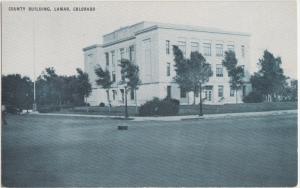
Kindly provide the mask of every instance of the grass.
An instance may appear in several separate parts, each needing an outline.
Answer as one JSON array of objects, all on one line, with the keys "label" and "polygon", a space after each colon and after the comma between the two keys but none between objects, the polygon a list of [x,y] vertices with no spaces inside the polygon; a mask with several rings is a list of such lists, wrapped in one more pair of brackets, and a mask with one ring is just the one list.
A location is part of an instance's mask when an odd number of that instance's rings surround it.
[{"label": "grass", "polygon": [[[247,103],[235,104],[213,105],[203,105],[203,110],[204,114],[218,114],[228,113],[251,112],[267,111],[280,110],[288,110],[297,109],[297,102],[266,102],[264,103]],[[96,107],[77,107],[70,109],[64,109],[60,111],[54,113],[67,113],[84,114],[103,115],[124,116],[124,106],[118,106],[112,107],[110,113],[107,107],[100,107],[94,106]],[[199,112],[199,105],[180,105],[179,115],[197,115]],[[137,116],[134,106],[128,106],[128,112],[130,116]]]},{"label": "grass", "polygon": [[[105,119],[73,117],[43,116],[28,115],[24,116],[8,116],[8,125],[2,126],[2,186],[16,187],[20,186],[31,187],[38,187],[69,186],[74,187],[101,186],[139,186],[210,186],[253,186],[295,186],[297,182],[297,115],[289,115],[227,119],[205,120],[193,120],[170,122],[139,122]],[[118,125],[129,126],[128,130],[122,131],[117,130]]]}]

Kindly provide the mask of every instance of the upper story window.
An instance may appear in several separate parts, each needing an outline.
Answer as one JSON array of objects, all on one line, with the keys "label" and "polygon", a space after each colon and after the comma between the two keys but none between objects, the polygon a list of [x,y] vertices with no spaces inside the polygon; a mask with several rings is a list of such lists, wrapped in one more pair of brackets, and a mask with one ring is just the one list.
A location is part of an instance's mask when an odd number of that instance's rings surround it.
[{"label": "upper story window", "polygon": [[223,77],[223,65],[221,64],[217,64],[216,67],[216,76],[219,77]]},{"label": "upper story window", "polygon": [[223,56],[223,44],[216,44],[216,56]]},{"label": "upper story window", "polygon": [[129,60],[133,62],[135,61],[135,50],[134,45],[133,45],[129,47]]},{"label": "upper story window", "polygon": [[245,57],[245,46],[243,44],[241,47],[241,53],[242,57]]},{"label": "upper story window", "polygon": [[218,97],[223,97],[224,95],[223,94],[224,86],[223,85],[219,85],[218,88]]},{"label": "upper story window", "polygon": [[191,42],[191,52],[197,52],[195,51],[199,52],[199,43],[197,42]]},{"label": "upper story window", "polygon": [[203,43],[203,54],[206,56],[211,56],[211,43]]},{"label": "upper story window", "polygon": [[105,53],[106,65],[109,66],[109,53],[107,52]]},{"label": "upper story window", "polygon": [[170,76],[171,72],[170,68],[171,69],[170,63],[167,63],[167,70],[166,75],[169,76]]},{"label": "upper story window", "polygon": [[124,48],[120,48],[120,58],[123,59],[124,58],[125,52]]},{"label": "upper story window", "polygon": [[227,45],[228,52],[229,51],[234,51],[232,52],[236,51],[234,49],[234,45]]},{"label": "upper story window", "polygon": [[182,52],[185,57],[186,54],[186,42],[184,41],[178,41],[178,47]]},{"label": "upper story window", "polygon": [[166,40],[166,54],[170,54],[170,41],[168,40]]},{"label": "upper story window", "polygon": [[112,65],[115,66],[115,51],[111,51],[111,57]]}]

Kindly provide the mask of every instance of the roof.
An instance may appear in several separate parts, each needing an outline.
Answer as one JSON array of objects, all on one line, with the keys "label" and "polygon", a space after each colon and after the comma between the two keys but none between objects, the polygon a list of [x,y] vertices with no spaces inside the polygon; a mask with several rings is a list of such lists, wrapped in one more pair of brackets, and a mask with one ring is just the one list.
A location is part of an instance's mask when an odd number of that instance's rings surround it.
[{"label": "roof", "polygon": [[[225,34],[239,35],[246,36],[250,36],[250,34],[248,33],[243,32],[229,31],[217,28],[200,26],[182,25],[177,24],[173,24],[157,22],[142,21],[132,25],[124,27],[122,27],[110,33],[103,35],[106,36],[110,34],[124,30],[130,29],[131,28],[136,27],[138,28],[138,30],[134,33],[137,34],[144,32],[142,31],[147,31],[151,28],[155,29],[156,28],[172,29],[181,30],[193,31],[204,32],[216,33]],[[138,27],[136,26],[141,25],[141,27]]]},{"label": "roof", "polygon": [[95,45],[91,45],[84,48],[81,50],[85,51],[98,47],[102,47],[102,45],[98,44],[93,44]]}]

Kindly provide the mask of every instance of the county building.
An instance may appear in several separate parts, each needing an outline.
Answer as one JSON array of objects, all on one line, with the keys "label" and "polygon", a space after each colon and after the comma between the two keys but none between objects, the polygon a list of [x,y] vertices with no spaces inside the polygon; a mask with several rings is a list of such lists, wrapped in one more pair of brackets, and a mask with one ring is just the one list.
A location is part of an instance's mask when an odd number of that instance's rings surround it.
[{"label": "county building", "polygon": [[[192,104],[194,99],[193,92],[188,93],[183,90],[175,83],[173,78],[176,74],[174,66],[174,57],[172,47],[174,45],[178,46],[182,51],[185,57],[189,58],[191,51],[198,51],[205,57],[207,62],[211,64],[213,74],[205,85],[202,96],[205,104],[216,104],[235,103],[237,97],[237,102],[242,102],[242,98],[249,92],[251,88],[249,83],[250,57],[249,41],[250,35],[246,33],[226,31],[214,28],[195,26],[179,25],[151,22],[141,22],[136,24],[120,28],[110,33],[103,35],[102,44],[97,44],[89,46],[83,49],[84,55],[84,67],[89,76],[92,87],[92,92],[87,100],[90,105],[99,105],[101,102],[107,104],[107,96],[106,91],[96,84],[97,77],[94,71],[97,66],[109,70],[113,84],[109,94],[112,105],[124,105],[124,86],[119,84],[121,77],[119,63],[122,58],[128,59],[139,66],[141,83],[137,92],[128,92],[128,105],[134,105],[137,100],[138,106],[155,97],[164,98],[168,96],[179,100],[181,104]],[[245,72],[245,85],[236,93],[230,87],[229,78],[225,67],[222,66],[222,62],[225,52],[229,50],[234,51],[238,60],[238,65],[243,65]],[[199,103],[199,95],[196,94],[196,102]]]}]

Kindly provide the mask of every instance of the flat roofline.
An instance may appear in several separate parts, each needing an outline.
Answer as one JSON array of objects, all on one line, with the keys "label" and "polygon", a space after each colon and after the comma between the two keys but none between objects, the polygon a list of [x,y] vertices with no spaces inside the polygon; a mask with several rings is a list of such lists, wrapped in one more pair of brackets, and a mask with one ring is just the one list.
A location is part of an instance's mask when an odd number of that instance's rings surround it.
[{"label": "flat roofline", "polygon": [[102,48],[103,47],[107,47],[118,43],[131,40],[137,38],[134,36],[130,37],[128,37],[121,39],[111,42],[103,44]]},{"label": "flat roofline", "polygon": [[86,47],[82,49],[84,52],[91,49],[99,47],[102,47],[102,45],[98,44],[93,44],[95,45],[91,45]]},{"label": "flat roofline", "polygon": [[119,29],[113,31],[102,36],[104,37],[114,33],[121,30],[135,26],[139,24],[145,23],[149,23],[151,25],[135,32],[134,35],[138,34],[152,30],[158,28],[168,29],[181,30],[192,31],[201,32],[214,33],[225,34],[234,35],[247,36],[251,36],[251,34],[250,33],[238,32],[232,31],[228,31],[217,28],[206,27],[196,26],[187,25],[171,24],[157,22],[153,22],[143,21],[132,25],[124,27],[122,27]]},{"label": "flat roofline", "polygon": [[181,30],[188,31],[201,32],[210,33],[223,34],[234,35],[247,36],[251,36],[251,34],[247,33],[239,32],[218,30],[220,31],[216,30],[215,31],[213,30],[203,28],[203,29],[198,28],[200,29],[194,28],[183,28],[168,26],[158,26],[160,25],[156,26],[159,28],[166,29]]},{"label": "flat roofline", "polygon": [[145,23],[145,21],[140,21],[142,22],[139,22],[135,24],[123,27],[120,27],[120,28],[113,31],[109,33],[103,35],[103,37],[104,37],[113,33],[120,31],[124,29],[133,27],[140,24]]}]

